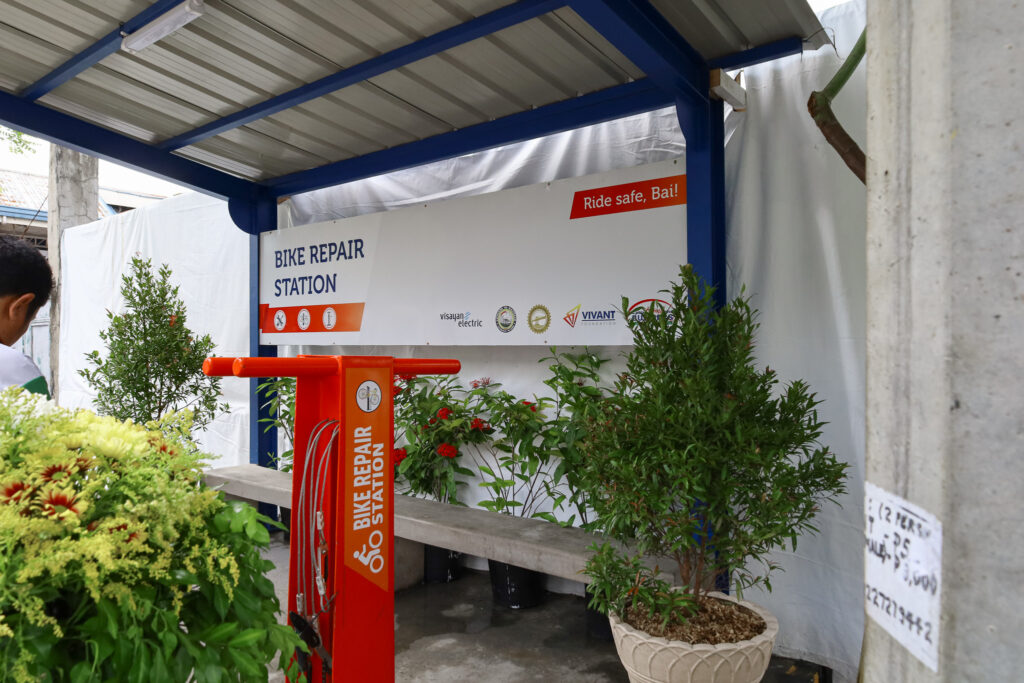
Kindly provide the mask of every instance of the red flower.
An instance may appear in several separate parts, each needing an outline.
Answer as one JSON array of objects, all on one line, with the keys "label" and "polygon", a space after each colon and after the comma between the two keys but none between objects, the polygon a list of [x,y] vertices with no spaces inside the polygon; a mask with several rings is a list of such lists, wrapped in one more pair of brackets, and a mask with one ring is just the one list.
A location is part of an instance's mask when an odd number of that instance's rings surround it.
[{"label": "red flower", "polygon": [[489,426],[485,421],[480,418],[474,418],[471,424],[471,430],[480,430],[482,431],[488,428]]},{"label": "red flower", "polygon": [[534,404],[531,402],[524,400],[523,399],[522,404],[529,407],[532,412],[536,412],[536,408]]},{"label": "red flower", "polygon": [[45,482],[50,482],[64,480],[71,474],[69,466],[64,464],[57,464],[46,467],[41,474],[41,479]]},{"label": "red flower", "polygon": [[442,407],[438,412],[437,417],[442,420],[446,420],[452,415],[452,410],[447,407]]},{"label": "red flower", "polygon": [[430,424],[434,424],[436,423],[436,419],[434,418],[430,418],[428,422]]},{"label": "red flower", "polygon": [[397,448],[393,450],[393,461],[395,466],[399,465],[407,456],[407,450],[404,448]]},{"label": "red flower", "polygon": [[458,453],[457,448],[448,443],[442,443],[437,449],[438,455],[448,458],[455,458]]},{"label": "red flower", "polygon": [[172,328],[175,324],[177,319],[177,315],[173,313],[170,319],[170,325]]},{"label": "red flower", "polygon": [[69,511],[77,515],[79,511],[76,506],[78,501],[75,495],[66,493],[61,491],[50,491],[42,499],[42,508],[44,513],[51,516],[59,515],[66,511]]},{"label": "red flower", "polygon": [[14,482],[4,488],[2,493],[5,503],[17,503],[30,494],[31,490],[30,486],[23,482]]}]

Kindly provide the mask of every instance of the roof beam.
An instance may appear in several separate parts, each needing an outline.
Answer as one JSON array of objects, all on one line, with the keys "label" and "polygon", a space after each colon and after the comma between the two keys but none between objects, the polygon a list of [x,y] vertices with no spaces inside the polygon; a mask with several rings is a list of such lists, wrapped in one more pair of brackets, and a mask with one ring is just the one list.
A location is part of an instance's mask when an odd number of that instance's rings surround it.
[{"label": "roof beam", "polygon": [[676,94],[688,101],[708,102],[708,68],[701,56],[647,0],[569,0],[569,6],[647,75],[649,79],[668,91]]},{"label": "roof beam", "polygon": [[278,197],[305,192],[369,177],[598,123],[652,110],[675,103],[673,95],[647,79],[643,79],[472,126],[320,167],[283,176],[265,181],[274,196]]},{"label": "roof beam", "polygon": [[733,54],[709,60],[708,65],[711,69],[733,70],[772,60],[789,55],[802,53],[804,40],[799,37],[790,37]]},{"label": "roof beam", "polygon": [[156,149],[144,143],[77,118],[0,91],[0,124],[84,153],[121,164],[219,198],[250,198],[258,195],[260,186],[253,182],[230,175],[176,155]]},{"label": "roof beam", "polygon": [[120,49],[123,34],[130,34],[180,4],[183,0],[158,0],[153,4],[106,35],[85,50],[71,57],[61,65],[22,91],[21,97],[29,101],[34,101],[65,83]]},{"label": "roof beam", "polygon": [[519,0],[519,1],[391,51],[372,58],[336,73],[292,90],[159,143],[157,147],[166,150],[177,149],[290,108],[454,47],[491,34],[565,6],[567,0]]}]

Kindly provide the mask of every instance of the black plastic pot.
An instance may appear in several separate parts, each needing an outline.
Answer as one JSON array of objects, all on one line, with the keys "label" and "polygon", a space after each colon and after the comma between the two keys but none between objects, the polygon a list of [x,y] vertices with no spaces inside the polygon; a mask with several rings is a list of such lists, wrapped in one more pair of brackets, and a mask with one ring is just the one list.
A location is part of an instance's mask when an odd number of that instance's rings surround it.
[{"label": "black plastic pot", "polygon": [[279,510],[281,524],[285,527],[284,538],[286,542],[290,540],[291,524],[291,517],[289,508],[280,507]]},{"label": "black plastic pot", "polygon": [[460,562],[461,554],[447,549],[425,544],[424,549],[424,583],[430,584],[443,583],[454,581],[461,577],[462,569]]},{"label": "black plastic pot", "polygon": [[585,624],[587,637],[596,640],[604,642],[613,642],[613,637],[609,620],[607,615],[589,606],[591,595],[589,589],[585,594]]},{"label": "black plastic pot", "polygon": [[543,586],[543,574],[505,563],[492,560],[488,560],[493,599],[496,604],[513,609],[520,609],[533,607],[539,605],[543,600],[544,593]]}]

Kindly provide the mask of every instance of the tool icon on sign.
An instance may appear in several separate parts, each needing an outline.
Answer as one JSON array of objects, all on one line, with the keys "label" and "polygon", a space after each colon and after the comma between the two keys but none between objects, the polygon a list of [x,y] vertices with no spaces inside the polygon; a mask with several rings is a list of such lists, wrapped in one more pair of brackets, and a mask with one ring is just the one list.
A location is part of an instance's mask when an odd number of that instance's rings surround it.
[{"label": "tool icon on sign", "polygon": [[364,412],[369,413],[373,412],[379,407],[382,397],[382,393],[379,385],[375,381],[368,380],[363,382],[358,386],[356,396],[356,402],[359,408]]},{"label": "tool icon on sign", "polygon": [[286,314],[283,310],[279,310],[275,312],[273,320],[274,326],[276,330],[281,331],[285,328],[287,320]]}]

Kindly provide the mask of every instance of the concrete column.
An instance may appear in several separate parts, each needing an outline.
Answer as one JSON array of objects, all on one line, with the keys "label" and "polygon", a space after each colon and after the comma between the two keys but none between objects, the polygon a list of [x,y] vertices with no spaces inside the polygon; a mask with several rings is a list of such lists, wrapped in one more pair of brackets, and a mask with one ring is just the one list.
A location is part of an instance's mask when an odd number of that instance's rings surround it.
[{"label": "concrete column", "polygon": [[64,229],[97,220],[98,216],[98,159],[51,143],[48,204],[48,255],[56,286],[52,299],[50,319],[50,358],[51,374],[49,382],[53,398],[58,399],[59,362],[61,261],[60,244]]},{"label": "concrete column", "polygon": [[943,523],[942,600],[938,674],[925,667],[871,619],[867,620],[862,671],[864,681],[1015,681],[1024,678],[1024,610],[1019,596],[1024,575],[1024,334],[1024,109],[1024,6],[993,0],[868,0],[867,420],[866,479],[933,512]]}]

